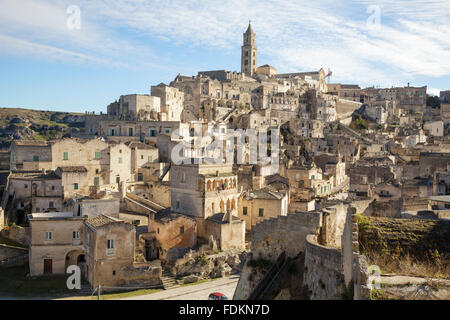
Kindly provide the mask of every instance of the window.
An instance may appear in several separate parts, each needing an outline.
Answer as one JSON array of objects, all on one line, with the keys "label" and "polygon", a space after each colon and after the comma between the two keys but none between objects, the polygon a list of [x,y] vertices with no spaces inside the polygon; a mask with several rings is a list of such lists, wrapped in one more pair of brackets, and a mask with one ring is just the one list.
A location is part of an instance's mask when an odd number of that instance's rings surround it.
[{"label": "window", "polygon": [[68,152],[64,152],[63,155],[63,160],[68,160]]},{"label": "window", "polygon": [[51,201],[49,203],[49,208],[54,208],[54,203],[55,202]]},{"label": "window", "polygon": [[315,175],[312,175],[311,178],[313,181],[315,179]]},{"label": "window", "polygon": [[45,240],[48,241],[52,240],[52,232],[45,232]]},{"label": "window", "polygon": [[259,208],[259,216],[262,217],[264,216],[264,209],[263,208]]},{"label": "window", "polygon": [[152,129],[150,131],[150,136],[152,137],[156,136],[156,130]]},{"label": "window", "polygon": [[114,129],[110,129],[110,136],[116,136],[116,130]]},{"label": "window", "polygon": [[176,203],[176,207],[177,209],[180,208],[180,203],[178,200]]},{"label": "window", "polygon": [[118,160],[119,164],[122,164],[123,162],[122,156],[121,158],[120,156]]},{"label": "window", "polygon": [[55,190],[55,186],[52,186],[51,189],[54,190]]},{"label": "window", "polygon": [[34,155],[33,157],[33,161],[36,162],[40,161],[39,160],[39,156],[38,155]]},{"label": "window", "polygon": [[243,207],[243,215],[247,215],[247,207],[245,207],[247,206]]},{"label": "window", "polygon": [[107,249],[114,249],[114,240],[112,239],[108,239],[107,242]]},{"label": "window", "polygon": [[184,234],[184,226],[181,226],[180,229],[180,234]]},{"label": "window", "polygon": [[152,160],[152,156],[148,156],[148,161],[149,163],[154,162]]},{"label": "window", "polygon": [[138,179],[136,180],[140,181],[143,181],[143,174],[142,173],[138,173],[138,177],[137,175]]},{"label": "window", "polygon": [[186,182],[186,176],[185,172],[182,173],[181,182]]},{"label": "window", "polygon": [[116,176],[116,183],[120,183],[120,176]]},{"label": "window", "polygon": [[129,136],[133,136],[133,128],[129,128]]},{"label": "window", "polygon": [[100,182],[99,177],[94,177],[94,186],[99,186],[100,184]]},{"label": "window", "polygon": [[101,158],[101,153],[99,152],[95,152],[95,159],[97,159],[97,160]]},{"label": "window", "polygon": [[80,235],[79,231],[73,231],[73,238],[74,240],[79,239],[80,239]]},{"label": "window", "polygon": [[168,130],[167,128],[165,131],[166,134],[169,134],[170,132],[169,128]]},{"label": "window", "polygon": [[78,183],[74,183],[74,190],[78,190]]}]

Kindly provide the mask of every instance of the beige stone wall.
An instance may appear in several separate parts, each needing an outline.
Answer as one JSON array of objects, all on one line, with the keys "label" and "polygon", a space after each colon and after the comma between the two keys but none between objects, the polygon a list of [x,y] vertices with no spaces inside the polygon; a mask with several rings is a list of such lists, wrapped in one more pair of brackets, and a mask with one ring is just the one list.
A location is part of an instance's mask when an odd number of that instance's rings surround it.
[{"label": "beige stone wall", "polygon": [[[80,140],[74,139],[62,139],[52,144],[52,169],[56,169],[57,167],[78,166],[84,166],[87,170],[87,180],[89,186],[94,186],[94,177],[98,177],[101,185],[112,183],[110,181],[109,169],[110,161],[108,144],[106,142],[99,139]],[[64,152],[68,152],[68,159],[64,161]],[[100,159],[96,159],[95,154],[100,151]]]},{"label": "beige stone wall", "polygon": [[131,149],[126,145],[122,143],[114,144],[109,146],[110,165],[109,176],[109,184],[116,184],[118,177],[120,182],[128,182],[134,180],[134,175],[131,174]]},{"label": "beige stone wall", "polygon": [[[257,199],[247,200],[243,198],[239,198],[238,215],[241,219],[245,221],[247,230],[251,230],[252,226],[265,220],[273,217],[275,218],[279,216],[287,215],[288,208],[287,199],[287,194],[285,197],[279,200],[275,199]],[[259,210],[260,208],[264,209],[262,218],[259,215]],[[243,215],[244,207],[247,207],[247,215]]]},{"label": "beige stone wall", "polygon": [[111,216],[117,218],[119,217],[120,205],[120,199],[110,199],[88,200],[84,199],[80,204],[82,216],[86,215],[90,218],[103,214],[104,215]]},{"label": "beige stone wall", "polygon": [[306,238],[307,234],[318,234],[322,223],[322,214],[319,212],[299,212],[301,213],[290,214],[273,219],[266,220],[256,225],[252,229],[252,252],[255,259],[263,258],[268,260],[275,261],[280,254],[286,250],[288,256],[294,257],[300,252],[304,252],[305,248]]},{"label": "beige stone wall", "polygon": [[217,242],[217,243],[222,250],[234,249],[245,250],[245,221],[234,221],[230,226],[230,222],[221,223],[217,223],[212,221],[208,219],[204,220],[200,219],[197,219],[198,225],[198,236],[204,239],[208,239],[212,236]]},{"label": "beige stone wall", "polygon": [[[71,218],[73,219],[51,220],[46,219],[40,220],[30,220],[31,232],[31,242],[29,259],[30,271],[30,275],[34,276],[43,274],[44,270],[44,259],[52,259],[52,273],[57,274],[61,274],[65,273],[66,267],[66,257],[69,252],[76,250],[82,252],[83,248],[81,240],[73,240],[73,231],[80,231],[80,239],[82,239],[83,228],[82,227],[84,218]],[[48,241],[45,240],[45,232],[52,232],[52,240]]]},{"label": "beige stone wall", "polygon": [[[196,244],[197,240],[197,225],[196,221],[187,217],[181,216],[176,219],[170,221],[166,223],[163,223],[157,220],[150,220],[149,225],[149,232],[154,232],[156,240],[158,241],[161,246],[163,250],[163,254],[169,250],[173,248],[191,248]],[[184,228],[184,233],[181,233],[181,228]]]},{"label": "beige stone wall", "polygon": [[[36,169],[40,170],[48,167],[48,162],[52,160],[52,155],[50,146],[45,145],[39,146],[20,146],[13,143],[11,145],[11,169],[15,169],[19,170],[24,169],[24,163],[26,163],[25,166],[31,166],[33,162],[37,165]],[[35,162],[34,159],[35,155],[39,157],[39,161]]]},{"label": "beige stone wall", "polygon": [[[89,274],[88,279],[92,287],[97,287],[99,284],[108,286],[122,285],[125,281],[124,268],[133,264],[136,236],[136,232],[134,226],[120,222],[115,223],[111,223],[99,228],[94,233],[90,228],[87,232],[89,241],[89,247],[86,253],[87,269]],[[114,240],[114,250],[107,250],[107,240]]]},{"label": "beige stone wall", "polygon": [[[88,179],[88,172],[61,172],[61,179],[63,187],[64,195],[64,199],[72,198],[76,194],[88,194],[89,190],[90,181]],[[75,183],[79,184],[78,185],[78,189],[75,189]]]},{"label": "beige stone wall", "polygon": [[340,249],[324,246],[317,243],[314,235],[308,235],[306,238],[305,263],[304,280],[304,285],[307,286],[310,300],[341,300],[345,289],[343,274],[338,270],[342,270],[342,255]]}]

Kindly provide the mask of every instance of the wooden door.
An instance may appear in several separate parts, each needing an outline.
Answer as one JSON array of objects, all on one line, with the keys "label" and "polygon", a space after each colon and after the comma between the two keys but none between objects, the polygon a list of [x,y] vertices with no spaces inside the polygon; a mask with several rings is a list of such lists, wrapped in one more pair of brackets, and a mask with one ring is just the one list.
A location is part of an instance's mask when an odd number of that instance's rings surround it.
[{"label": "wooden door", "polygon": [[44,274],[51,274],[52,272],[52,259],[44,259]]}]

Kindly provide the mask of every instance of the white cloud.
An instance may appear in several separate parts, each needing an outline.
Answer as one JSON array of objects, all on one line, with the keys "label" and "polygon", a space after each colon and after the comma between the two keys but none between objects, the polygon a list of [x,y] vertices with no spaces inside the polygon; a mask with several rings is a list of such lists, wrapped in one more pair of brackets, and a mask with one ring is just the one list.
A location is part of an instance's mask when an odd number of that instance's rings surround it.
[{"label": "white cloud", "polygon": [[[450,17],[450,7],[447,0],[358,0],[351,4],[344,0],[304,1],[281,0],[277,1],[233,0],[219,2],[214,0],[195,1],[191,0],[143,1],[117,0],[109,2],[85,0],[74,1],[58,0],[50,2],[23,0],[20,5],[15,0],[4,0],[0,5],[0,34],[25,41],[48,46],[50,53],[56,47],[66,51],[70,60],[77,53],[91,57],[91,61],[113,61],[131,66],[144,65],[154,60],[153,66],[159,68],[171,62],[164,53],[147,47],[144,42],[133,41],[127,38],[128,34],[140,35],[142,39],[153,38],[175,43],[181,47],[212,47],[238,57],[243,33],[250,18],[257,36],[257,43],[262,63],[272,64],[283,72],[317,69],[321,67],[330,67],[334,72],[333,81],[343,81],[363,84],[400,85],[405,81],[418,76],[439,77],[450,75],[450,28],[447,23]],[[65,28],[66,8],[72,4],[80,5],[82,16],[82,27],[80,32],[73,32]],[[381,11],[381,29],[377,31],[368,30],[366,22],[370,14],[366,10],[368,5],[380,5]],[[169,68],[179,67],[182,61]],[[223,68],[217,60],[217,68]],[[121,33],[117,30],[128,30]]]},{"label": "white cloud", "polygon": [[440,92],[445,90],[434,88],[432,88],[428,87],[427,90],[427,94],[440,97]]}]

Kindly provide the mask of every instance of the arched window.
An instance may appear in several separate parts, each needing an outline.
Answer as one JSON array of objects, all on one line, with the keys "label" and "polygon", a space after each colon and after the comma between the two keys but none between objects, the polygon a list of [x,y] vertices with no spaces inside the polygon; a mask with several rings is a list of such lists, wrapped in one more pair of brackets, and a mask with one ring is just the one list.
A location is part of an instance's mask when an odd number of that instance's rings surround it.
[{"label": "arched window", "polygon": [[209,179],[207,182],[207,191],[211,191],[211,182]]},{"label": "arched window", "polygon": [[223,212],[224,212],[224,202],[222,199],[220,202],[220,211]]}]

